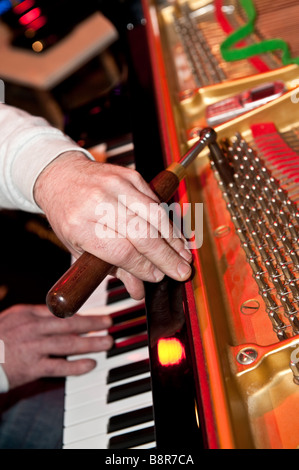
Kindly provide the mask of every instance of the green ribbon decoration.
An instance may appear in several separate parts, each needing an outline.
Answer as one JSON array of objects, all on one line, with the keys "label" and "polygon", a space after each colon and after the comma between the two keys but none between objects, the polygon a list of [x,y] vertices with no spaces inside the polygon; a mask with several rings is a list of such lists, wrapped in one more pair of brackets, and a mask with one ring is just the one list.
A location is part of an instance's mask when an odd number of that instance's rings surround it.
[{"label": "green ribbon decoration", "polygon": [[246,59],[258,55],[275,51],[280,50],[282,54],[281,58],[283,65],[295,64],[299,65],[299,57],[293,58],[292,59],[288,45],[283,39],[271,39],[262,41],[258,43],[239,48],[235,47],[239,42],[247,37],[254,32],[255,28],[256,15],[256,10],[252,0],[239,0],[248,17],[248,22],[243,26],[229,35],[221,45],[220,49],[223,59],[227,61],[234,61]]}]

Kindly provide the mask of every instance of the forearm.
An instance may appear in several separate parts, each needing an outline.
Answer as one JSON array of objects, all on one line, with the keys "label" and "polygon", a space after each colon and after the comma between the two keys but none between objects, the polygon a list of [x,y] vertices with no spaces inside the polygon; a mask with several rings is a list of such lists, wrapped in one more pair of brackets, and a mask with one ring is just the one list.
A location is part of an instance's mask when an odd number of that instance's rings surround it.
[{"label": "forearm", "polygon": [[32,116],[24,112],[6,105],[0,105],[0,124],[1,128],[0,139],[0,208],[19,209],[32,212],[42,212],[34,198],[34,188],[36,181],[41,173],[52,161],[65,152],[74,151],[79,151],[87,157],[91,158],[90,154],[81,148],[67,136],[57,129],[49,125],[44,119]]}]

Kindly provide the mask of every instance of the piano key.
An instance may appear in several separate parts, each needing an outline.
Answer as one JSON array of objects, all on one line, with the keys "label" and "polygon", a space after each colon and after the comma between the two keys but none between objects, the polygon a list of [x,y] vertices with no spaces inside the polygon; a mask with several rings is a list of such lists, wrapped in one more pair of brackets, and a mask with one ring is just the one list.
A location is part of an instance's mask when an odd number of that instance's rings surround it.
[{"label": "piano key", "polygon": [[[88,357],[95,360],[95,361],[99,361],[99,364],[101,364],[101,360],[104,368],[106,367],[105,359],[109,360],[118,355],[121,356],[124,354],[141,349],[148,346],[148,338],[147,334],[143,334],[138,336],[115,342],[112,348],[106,352],[93,353],[89,354],[75,355],[70,357],[69,360],[76,360],[82,358],[86,358]],[[121,362],[121,359],[118,360]]]},{"label": "piano key", "polygon": [[108,294],[109,292],[109,291],[117,287],[119,287],[124,286],[123,282],[119,279],[115,277],[112,277],[108,279],[107,288]]},{"label": "piano key", "polygon": [[114,312],[110,314],[114,325],[139,318],[143,318],[147,315],[146,314],[144,303],[140,304],[138,304],[126,309],[127,308],[115,310],[118,307],[114,307]]},{"label": "piano key", "polygon": [[92,436],[92,437],[78,441],[68,444],[64,444],[64,449],[69,450],[94,450],[98,450],[100,449],[99,444],[99,440],[97,436]]},{"label": "piano key", "polygon": [[[95,435],[83,438],[82,439],[65,443],[64,448],[67,449],[78,449],[82,450],[93,449],[105,449],[109,448],[109,444],[110,438],[106,433],[96,433]],[[137,443],[138,446],[138,441],[142,446],[142,443],[151,443],[153,440],[153,433],[151,432],[149,433],[147,429],[148,427],[151,431],[153,427],[153,422],[147,423],[147,428],[144,429],[145,424],[129,428],[128,433],[120,434],[122,435],[117,434],[113,435],[113,439],[118,439],[123,442],[126,440],[126,436],[123,434],[129,434],[130,442]],[[137,441],[136,436],[134,441],[131,435],[134,431],[137,434],[143,434],[143,438]],[[95,427],[94,431],[96,431],[96,423]]]},{"label": "piano key", "polygon": [[108,374],[107,381],[108,384],[124,379],[144,373],[149,372],[150,370],[150,366],[149,359],[144,359],[146,360],[131,363],[111,369]]},{"label": "piano key", "polygon": [[[124,400],[127,398],[133,397],[151,390],[150,383],[150,372],[138,376],[138,380],[136,377],[131,377],[116,383],[120,390],[112,391],[112,398],[119,392],[119,398],[115,400],[108,398],[111,395],[110,388],[107,384],[103,384],[97,387],[92,384],[91,386],[81,391],[76,392],[69,395],[65,404],[65,411],[68,412],[72,410],[86,405],[90,403],[95,403],[99,404],[101,400],[105,406],[114,402]],[[145,378],[145,383],[139,383],[140,379],[142,382]],[[135,385],[134,382],[138,382]]]},{"label": "piano key", "polygon": [[[152,392],[147,392],[142,394],[131,397],[112,403],[108,404],[99,396],[98,400],[67,410],[64,416],[64,426],[67,428],[74,425],[89,421],[101,416],[107,416],[107,423],[110,416],[114,416],[115,414],[124,412],[147,406],[152,403]],[[101,393],[99,389],[98,393]]]},{"label": "piano key", "polygon": [[116,436],[110,439],[108,445],[108,449],[112,450],[119,449],[127,449],[133,446],[136,446],[151,442],[155,439],[155,429],[153,425],[149,427],[145,428],[134,431]]},{"label": "piano key", "polygon": [[109,403],[126,398],[130,396],[137,395],[151,390],[151,381],[150,377],[146,377],[141,379],[130,382],[126,382],[125,384],[115,386],[110,389],[108,394],[107,401]]},{"label": "piano key", "polygon": [[126,154],[128,152],[132,152],[134,148],[134,146],[132,142],[128,142],[123,145],[119,146],[120,145],[114,146],[112,146],[108,148],[106,153],[109,158],[112,157],[118,156],[122,154]]},{"label": "piano key", "polygon": [[[92,371],[85,375],[68,377],[66,385],[66,395],[89,388],[90,386],[94,385],[95,387],[106,383],[109,374],[109,370],[112,370],[117,367],[121,367],[122,364],[133,364],[146,359],[149,355],[147,346],[136,351],[132,351],[121,356],[115,356],[107,360],[105,353],[99,353],[97,357],[96,354],[92,357],[98,361],[97,366]],[[85,357],[91,357],[90,355]]]},{"label": "piano key", "polygon": [[148,421],[153,421],[153,406],[148,406],[148,407],[135,410],[129,412],[114,416],[110,417],[107,428],[108,433],[118,431],[127,427],[131,427],[138,424],[144,423]]},{"label": "piano key", "polygon": [[110,328],[109,328],[108,332],[110,336],[111,336],[115,339],[123,338],[135,335],[147,331],[147,325],[146,320],[147,319],[143,318],[131,322],[119,325],[116,325]]},{"label": "piano key", "polygon": [[131,447],[130,450],[143,450],[143,449],[147,450],[152,449],[156,449],[156,442],[153,440],[152,442],[148,442],[148,443],[142,445],[136,446]]},{"label": "piano key", "polygon": [[[136,301],[130,298],[122,282],[116,278],[108,276],[105,281],[84,305],[79,314],[97,314],[111,315],[113,325],[107,332],[91,332],[90,334],[105,334],[109,332],[114,339],[114,345],[111,351],[68,357],[69,361],[86,357],[94,359],[97,363],[95,368],[90,372],[82,376],[68,377],[66,381],[64,427],[64,448],[96,449],[107,448],[110,437],[117,437],[123,427],[128,431],[136,431],[136,426],[144,427],[144,423],[152,423],[152,399],[148,344],[145,306],[143,301]],[[133,145],[130,141],[127,148],[107,148],[108,159],[119,158],[125,150],[125,159],[129,158],[131,164]],[[115,427],[114,434],[107,434],[108,425],[110,418]],[[109,389],[114,401],[108,404]],[[122,424],[117,422],[121,415],[125,415]],[[155,441],[141,445],[153,446]]]},{"label": "piano key", "polygon": [[[93,436],[106,435],[107,439],[126,430],[131,430],[137,426],[146,426],[148,422],[154,421],[153,420],[152,406],[147,406],[145,407],[137,408],[134,413],[130,412],[123,413],[114,418],[114,428],[109,430],[109,417],[105,415],[68,427],[64,434],[64,444],[67,445],[77,441],[87,439]],[[134,417],[129,415],[134,414]]]},{"label": "piano key", "polygon": [[145,335],[140,335],[114,344],[114,345],[107,353],[107,357],[109,358],[114,356],[124,354],[122,353],[127,352],[146,346],[148,343],[148,338],[147,334],[143,334]]},{"label": "piano key", "polygon": [[[140,375],[141,379],[137,380],[134,376],[123,381],[118,382],[119,389],[112,392],[111,397],[113,398],[109,398],[110,394],[110,389],[105,385],[99,389],[97,387],[91,386],[90,387],[78,392],[70,394],[68,397],[67,403],[65,403],[65,410],[69,410],[83,405],[87,403],[91,403],[94,401],[98,401],[100,397],[105,404],[110,403],[109,399],[112,401],[114,396],[119,395],[119,401],[121,398],[123,392],[123,398],[138,394],[138,390],[142,390],[143,386],[144,392],[148,391],[146,384],[140,383],[136,383],[136,388],[134,388],[134,385],[130,385],[133,381],[139,382],[139,380],[148,379],[150,374],[148,373]],[[131,394],[129,393],[131,388]]]},{"label": "piano key", "polygon": [[116,302],[125,300],[126,299],[130,298],[130,296],[125,287],[126,286],[117,286],[109,291],[107,299],[107,303],[108,305]]}]

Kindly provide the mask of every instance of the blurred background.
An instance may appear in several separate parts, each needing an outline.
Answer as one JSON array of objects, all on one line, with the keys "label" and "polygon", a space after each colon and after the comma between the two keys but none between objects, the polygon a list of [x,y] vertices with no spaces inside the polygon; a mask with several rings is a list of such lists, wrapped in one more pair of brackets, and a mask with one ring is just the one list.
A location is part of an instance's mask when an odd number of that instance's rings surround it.
[{"label": "blurred background", "polygon": [[[145,22],[139,0],[90,0],[86,1],[56,0],[0,0],[0,78],[5,84],[5,103],[43,117],[56,127],[62,130],[81,146],[90,150],[97,160],[135,166],[135,148],[139,145],[144,147],[143,142],[133,142],[132,130],[146,104],[147,95],[134,94],[139,86],[144,91],[151,79],[146,60],[147,51],[144,47]],[[54,234],[43,216],[28,214],[17,211],[0,211],[0,219],[2,228],[0,238],[3,247],[0,266],[0,310],[19,302],[44,303],[47,291],[69,266],[70,260],[69,255]],[[151,125],[147,132],[150,141],[154,141],[151,136],[155,126]],[[116,151],[121,146],[122,152]]]}]

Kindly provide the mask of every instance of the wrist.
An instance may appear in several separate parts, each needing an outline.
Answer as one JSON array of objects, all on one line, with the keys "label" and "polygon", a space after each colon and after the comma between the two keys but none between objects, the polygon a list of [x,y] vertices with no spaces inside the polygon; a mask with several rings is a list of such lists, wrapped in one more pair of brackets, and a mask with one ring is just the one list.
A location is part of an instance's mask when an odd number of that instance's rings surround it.
[{"label": "wrist", "polygon": [[[39,175],[34,185],[33,194],[35,202],[45,213],[47,212],[46,208],[48,203],[51,199],[54,191],[59,193],[63,190],[62,186],[68,185],[67,180],[70,173],[70,169],[86,164],[86,162],[90,161],[86,154],[78,150],[79,151],[67,151],[62,153],[49,163],[42,171]],[[76,184],[73,180],[72,184]]]}]

